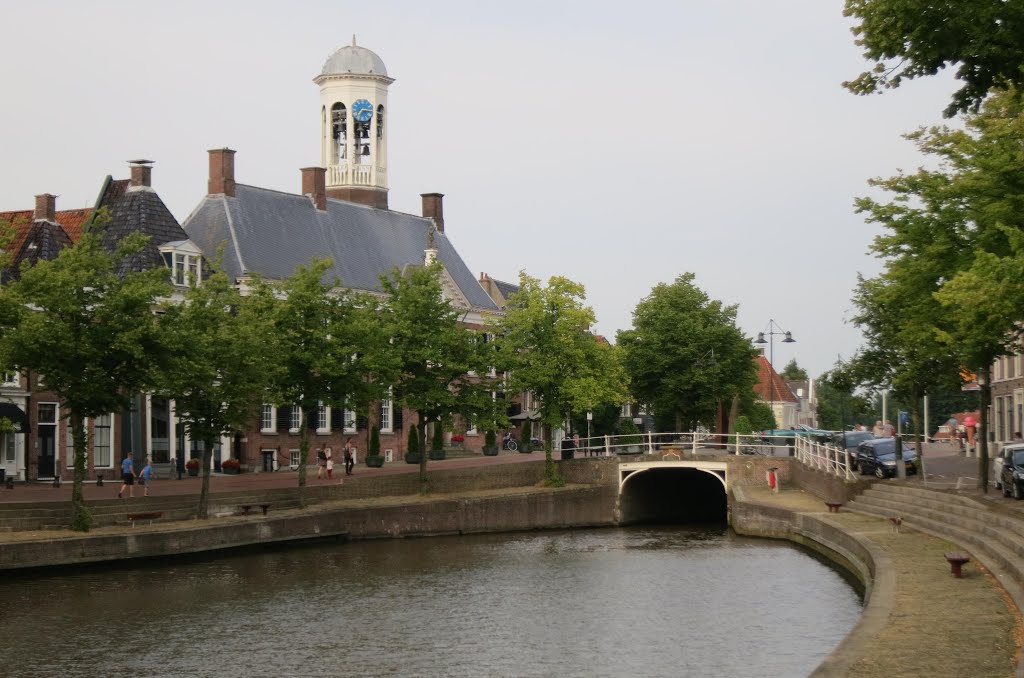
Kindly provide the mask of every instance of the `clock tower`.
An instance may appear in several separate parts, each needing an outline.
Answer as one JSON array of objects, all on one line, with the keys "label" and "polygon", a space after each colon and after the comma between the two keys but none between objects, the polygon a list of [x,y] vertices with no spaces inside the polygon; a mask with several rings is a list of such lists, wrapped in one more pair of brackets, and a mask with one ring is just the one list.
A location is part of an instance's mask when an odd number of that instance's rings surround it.
[{"label": "clock tower", "polygon": [[321,118],[321,164],[326,170],[326,192],[329,197],[356,202],[382,209],[388,208],[387,155],[387,131],[386,120],[388,87],[394,80],[388,76],[384,63],[374,52],[357,45],[353,35],[352,45],[339,48],[327,59],[321,73],[313,80],[320,88]]}]

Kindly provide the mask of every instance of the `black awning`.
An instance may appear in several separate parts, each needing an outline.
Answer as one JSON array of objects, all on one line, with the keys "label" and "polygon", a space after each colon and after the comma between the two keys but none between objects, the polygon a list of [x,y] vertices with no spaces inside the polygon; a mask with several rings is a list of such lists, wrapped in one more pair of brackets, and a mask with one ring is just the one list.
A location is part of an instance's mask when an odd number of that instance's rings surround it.
[{"label": "black awning", "polygon": [[19,407],[11,403],[0,402],[0,418],[5,418],[9,420],[14,427],[16,433],[26,433],[29,429],[29,422],[26,413]]}]

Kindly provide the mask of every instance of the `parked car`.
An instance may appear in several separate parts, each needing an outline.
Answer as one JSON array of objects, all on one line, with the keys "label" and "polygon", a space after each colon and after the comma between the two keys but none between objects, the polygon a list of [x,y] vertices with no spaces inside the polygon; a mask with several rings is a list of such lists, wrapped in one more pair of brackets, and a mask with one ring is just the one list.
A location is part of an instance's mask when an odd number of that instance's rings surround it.
[{"label": "parked car", "polygon": [[[863,442],[858,446],[857,459],[857,467],[862,475],[872,473],[879,478],[893,477],[897,474],[896,461],[895,438],[877,438]],[[902,453],[907,475],[917,474],[917,455],[913,448],[904,443]]]},{"label": "parked car", "polygon": [[1005,490],[1002,480],[1002,469],[1017,451],[1024,450],[1024,443],[1017,443],[1004,446],[998,455],[994,457],[992,462],[994,482],[996,490]]},{"label": "parked car", "polygon": [[1004,449],[1000,480],[1002,492],[1005,497],[1013,496],[1017,500],[1024,498],[1024,446],[1012,446]]},{"label": "parked car", "polygon": [[843,431],[831,433],[829,443],[841,450],[846,449],[849,453],[851,466],[855,471],[857,468],[857,451],[860,444],[866,441],[875,439],[873,433],[869,431]]}]

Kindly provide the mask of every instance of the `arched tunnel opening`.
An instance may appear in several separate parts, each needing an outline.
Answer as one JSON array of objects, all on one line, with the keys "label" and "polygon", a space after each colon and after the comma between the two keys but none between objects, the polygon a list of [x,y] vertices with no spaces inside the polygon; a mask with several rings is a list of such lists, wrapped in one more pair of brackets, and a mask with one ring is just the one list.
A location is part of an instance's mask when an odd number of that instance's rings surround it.
[{"label": "arched tunnel opening", "polygon": [[633,472],[625,481],[620,498],[621,524],[654,523],[727,523],[727,495],[724,485],[718,477],[710,473],[694,468],[654,468],[649,470]]}]

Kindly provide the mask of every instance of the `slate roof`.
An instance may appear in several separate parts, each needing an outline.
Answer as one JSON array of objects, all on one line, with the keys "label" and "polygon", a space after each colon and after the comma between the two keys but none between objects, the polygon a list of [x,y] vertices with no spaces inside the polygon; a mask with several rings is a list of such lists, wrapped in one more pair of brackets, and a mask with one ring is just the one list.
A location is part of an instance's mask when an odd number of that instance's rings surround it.
[{"label": "slate roof", "polygon": [[[379,275],[423,263],[428,229],[434,229],[430,219],[330,198],[325,211],[317,211],[309,197],[238,184],[235,197],[207,194],[183,225],[186,234],[203,252],[206,258],[214,258],[218,245],[225,243],[223,266],[233,279],[257,272],[267,279],[283,279],[291,275],[299,265],[308,265],[314,256],[329,256],[335,264],[325,275],[326,282],[338,278],[346,288],[381,292]],[[434,239],[439,259],[472,307],[487,310],[497,310],[496,306],[467,267],[445,234],[435,231]]]},{"label": "slate roof", "polygon": [[519,287],[518,285],[498,280],[492,279],[498,289],[506,300],[519,291]]},{"label": "slate roof", "polygon": [[[116,194],[117,190],[110,187],[117,182],[109,182],[105,185],[98,203],[110,208],[111,220],[103,225],[102,245],[112,251],[123,238],[134,232],[140,232],[151,237],[143,249],[122,261],[117,272],[119,275],[131,270],[145,270],[166,265],[158,247],[168,242],[186,240],[187,235],[155,191],[148,187],[139,189],[125,190],[118,200]],[[104,201],[108,199],[117,201],[111,204]]]},{"label": "slate roof", "polygon": [[755,395],[764,402],[788,402],[797,403],[798,400],[785,381],[774,370],[765,356],[759,354],[755,359],[758,371],[758,381],[754,387]]},{"label": "slate roof", "polygon": [[[82,225],[91,213],[92,209],[75,209],[55,212],[55,217],[59,225],[51,224],[47,222],[33,222],[34,210],[24,210],[0,212],[0,219],[14,227],[14,237],[6,249],[12,256],[11,265],[0,273],[0,282],[5,283],[16,278],[17,272],[24,261],[36,262],[40,260],[53,260],[62,247],[75,241],[80,235]],[[35,246],[30,250],[29,245]]]}]

